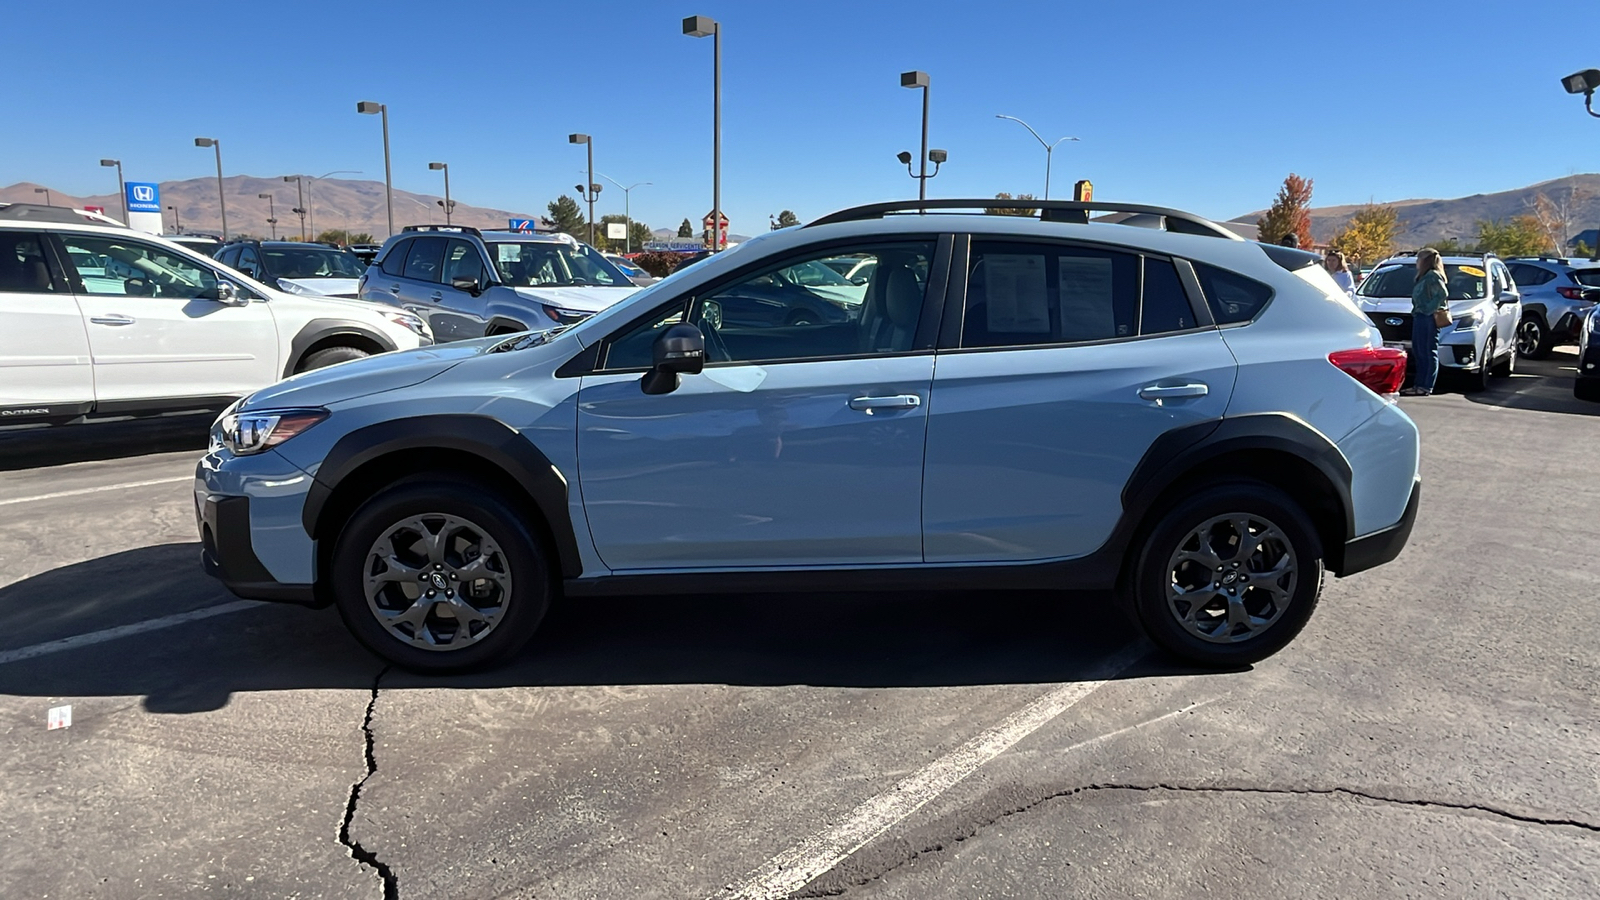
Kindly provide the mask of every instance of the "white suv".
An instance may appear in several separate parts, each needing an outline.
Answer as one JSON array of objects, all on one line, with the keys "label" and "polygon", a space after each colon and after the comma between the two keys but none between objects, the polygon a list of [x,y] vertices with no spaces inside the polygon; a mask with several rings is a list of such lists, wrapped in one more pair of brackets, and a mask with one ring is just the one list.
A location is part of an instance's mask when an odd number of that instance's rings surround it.
[{"label": "white suv", "polygon": [[0,402],[0,426],[68,423],[92,416],[122,416],[215,408],[299,372],[386,351],[432,344],[425,322],[403,310],[356,301],[290,295],[275,291],[206,257],[166,240],[120,227],[84,224],[81,217],[13,219],[0,213]]}]

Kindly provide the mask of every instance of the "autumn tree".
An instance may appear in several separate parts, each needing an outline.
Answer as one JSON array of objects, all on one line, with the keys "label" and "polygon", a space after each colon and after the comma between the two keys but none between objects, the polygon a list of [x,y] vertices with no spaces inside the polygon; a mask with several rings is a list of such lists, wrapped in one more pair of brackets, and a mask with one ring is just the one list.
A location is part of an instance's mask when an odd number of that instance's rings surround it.
[{"label": "autumn tree", "polygon": [[694,229],[689,219],[685,217],[678,228],[677,233],[677,238],[692,238],[694,235]]},{"label": "autumn tree", "polygon": [[1301,249],[1311,249],[1313,242],[1311,228],[1310,205],[1314,181],[1291,173],[1286,178],[1273,203],[1264,216],[1258,219],[1259,240],[1264,243],[1278,244],[1289,234],[1296,234]]},{"label": "autumn tree", "polygon": [[586,220],[576,200],[564,194],[548,204],[549,218],[557,231],[568,234],[581,240],[587,240]]},{"label": "autumn tree", "polygon": [[[1039,210],[1026,208],[986,208],[985,213],[992,215],[1002,215],[1028,217],[1035,216]],[[995,200],[1024,202],[1035,200],[1034,195],[1027,193],[1020,194],[1014,197],[1010,193],[1000,192],[995,195]]]},{"label": "autumn tree", "polygon": [[1479,251],[1492,252],[1501,257],[1524,256],[1537,256],[1543,251],[1546,241],[1538,220],[1532,216],[1525,215],[1514,217],[1508,221],[1496,220],[1481,220],[1477,221]]},{"label": "autumn tree", "polygon": [[1366,204],[1357,210],[1329,243],[1332,248],[1343,253],[1349,262],[1371,264],[1386,258],[1393,252],[1401,225],[1394,207]]},{"label": "autumn tree", "polygon": [[1580,207],[1589,199],[1589,192],[1573,184],[1566,191],[1553,194],[1541,192],[1528,204],[1527,216],[1537,223],[1537,228],[1545,240],[1548,250],[1558,255],[1564,255],[1568,239],[1577,226],[1581,213]]}]

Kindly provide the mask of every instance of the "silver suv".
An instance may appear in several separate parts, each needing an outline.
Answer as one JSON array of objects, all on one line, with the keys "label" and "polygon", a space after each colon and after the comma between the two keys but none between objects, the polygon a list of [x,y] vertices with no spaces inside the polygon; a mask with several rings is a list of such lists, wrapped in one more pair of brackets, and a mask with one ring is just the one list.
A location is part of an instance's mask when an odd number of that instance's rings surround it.
[{"label": "silver suv", "polygon": [[[1470,392],[1485,389],[1492,377],[1512,375],[1516,361],[1516,329],[1523,316],[1520,296],[1506,265],[1491,253],[1480,256],[1447,256],[1443,258],[1448,284],[1448,308],[1453,321],[1440,331],[1439,360],[1442,374],[1447,371],[1463,379],[1463,387]],[[1408,252],[1382,261],[1355,291],[1358,305],[1382,334],[1385,345],[1410,349],[1412,336],[1411,292],[1415,281],[1415,252]]]},{"label": "silver suv", "polygon": [[439,342],[571,325],[607,308],[638,289],[631,279],[594,249],[567,235],[504,231],[482,231],[468,226],[413,225],[387,240],[357,285],[358,298],[400,306],[426,319]]},{"label": "silver suv", "polygon": [[1596,303],[1583,297],[1585,290],[1600,287],[1600,264],[1593,260],[1552,257],[1508,259],[1509,271],[1522,296],[1523,309],[1517,333],[1517,351],[1523,358],[1544,359],[1555,346],[1576,343],[1585,319]]}]

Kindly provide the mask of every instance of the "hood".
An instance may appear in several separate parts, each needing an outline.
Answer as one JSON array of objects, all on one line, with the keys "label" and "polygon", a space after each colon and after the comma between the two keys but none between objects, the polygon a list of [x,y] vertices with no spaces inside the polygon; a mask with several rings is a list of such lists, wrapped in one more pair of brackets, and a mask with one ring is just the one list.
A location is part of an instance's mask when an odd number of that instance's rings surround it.
[{"label": "hood", "polygon": [[[1412,302],[1410,298],[1375,298],[1357,297],[1357,304],[1363,313],[1398,313],[1411,314]],[[1458,318],[1469,313],[1475,308],[1491,303],[1485,298],[1450,301],[1447,306],[1453,318]]]},{"label": "hood", "polygon": [[477,356],[504,338],[492,338],[438,345],[406,351],[384,353],[299,374],[256,392],[245,399],[240,408],[289,407],[315,407],[341,402],[376,393],[415,385],[438,375],[467,359]]},{"label": "hood", "polygon": [[518,287],[513,289],[519,297],[560,308],[590,313],[595,313],[610,307],[640,289],[634,285],[612,287]]},{"label": "hood", "polygon": [[305,295],[355,298],[358,294],[358,279],[341,277],[310,277],[306,278],[277,278],[278,288],[287,293]]}]

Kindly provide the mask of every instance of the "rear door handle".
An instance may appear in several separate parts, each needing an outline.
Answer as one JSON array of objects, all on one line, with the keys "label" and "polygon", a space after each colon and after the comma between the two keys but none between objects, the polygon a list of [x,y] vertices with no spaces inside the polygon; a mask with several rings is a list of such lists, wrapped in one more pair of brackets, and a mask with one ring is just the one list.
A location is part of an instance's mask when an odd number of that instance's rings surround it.
[{"label": "rear door handle", "polygon": [[401,289],[399,285],[392,285],[388,290],[392,293],[399,294]]},{"label": "rear door handle", "polygon": [[436,302],[442,302],[442,292],[436,291],[430,295],[430,299]]},{"label": "rear door handle", "polygon": [[95,324],[114,326],[121,326],[135,324],[136,320],[133,317],[121,314],[111,314],[111,315],[91,317],[90,321]]},{"label": "rear door handle", "polygon": [[869,411],[880,409],[908,409],[920,406],[921,400],[918,395],[906,394],[900,395],[877,397],[859,397],[850,400],[848,405],[852,410]]},{"label": "rear door handle", "polygon": [[1209,390],[1208,385],[1201,382],[1181,385],[1149,385],[1139,390],[1139,396],[1143,399],[1153,401],[1167,399],[1190,398],[1206,396]]}]

